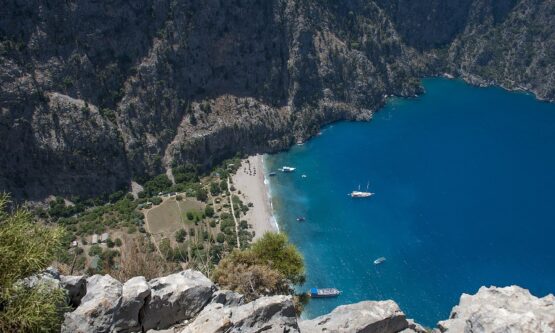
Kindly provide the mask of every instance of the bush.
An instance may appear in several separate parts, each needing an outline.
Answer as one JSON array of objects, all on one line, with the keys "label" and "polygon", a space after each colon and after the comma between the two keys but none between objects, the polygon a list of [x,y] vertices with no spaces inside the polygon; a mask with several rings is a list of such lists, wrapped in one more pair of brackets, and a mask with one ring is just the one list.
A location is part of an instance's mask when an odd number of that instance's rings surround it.
[{"label": "bush", "polygon": [[5,194],[0,194],[0,321],[0,332],[52,332],[59,331],[63,318],[62,313],[66,306],[65,293],[60,289],[54,289],[42,283],[30,287],[17,283],[17,281],[44,270],[56,257],[63,249],[64,230],[60,227],[51,228],[32,221],[32,214],[25,210],[18,209],[13,212],[8,212],[9,197]]},{"label": "bush", "polygon": [[187,234],[185,230],[184,229],[180,229],[175,232],[175,237],[176,241],[180,243],[184,242],[185,239]]},{"label": "bush", "polygon": [[116,238],[114,242],[115,244],[115,246],[120,247],[122,244],[122,242],[120,238]]},{"label": "bush", "polygon": [[88,254],[92,257],[97,255],[101,255],[102,253],[102,249],[99,245],[95,244],[90,247]]},{"label": "bush", "polygon": [[216,239],[218,243],[224,243],[225,239],[225,238],[224,234],[220,232],[220,233],[217,234]]},{"label": "bush", "polygon": [[214,211],[213,207],[209,206],[206,206],[205,209],[205,215],[208,217],[213,217],[214,215]]},{"label": "bush", "polygon": [[108,248],[112,248],[116,245],[115,244],[111,239],[107,239],[107,242],[106,243]]},{"label": "bush", "polygon": [[150,200],[154,205],[158,205],[162,203],[162,199],[160,197],[156,196],[154,198],[153,196]]},{"label": "bush", "polygon": [[193,221],[194,219],[194,215],[192,211],[188,211],[186,214],[188,220]]},{"label": "bush", "polygon": [[176,200],[178,201],[182,201],[183,200],[183,196],[181,195],[176,195]]},{"label": "bush", "polygon": [[203,188],[199,188],[196,192],[196,199],[203,202],[206,202],[208,198],[208,195],[207,191]]},{"label": "bush", "polygon": [[213,220],[212,219],[209,223],[210,227],[215,228],[216,226],[216,222]]}]

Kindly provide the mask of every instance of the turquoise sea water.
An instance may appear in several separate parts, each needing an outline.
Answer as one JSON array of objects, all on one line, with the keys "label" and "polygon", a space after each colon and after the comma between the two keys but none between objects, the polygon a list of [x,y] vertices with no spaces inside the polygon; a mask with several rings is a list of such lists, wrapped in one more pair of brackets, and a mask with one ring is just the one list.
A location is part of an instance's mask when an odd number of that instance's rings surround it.
[{"label": "turquoise sea water", "polygon": [[[395,299],[408,316],[431,327],[439,320],[448,318],[451,308],[457,304],[461,293],[475,293],[481,285],[505,286],[515,284],[528,288],[538,297],[555,291],[555,105],[536,101],[533,97],[496,88],[476,88],[458,81],[428,79],[424,81],[426,94],[414,100],[393,99],[368,123],[343,122],[326,127],[321,134],[305,144],[266,158],[266,169],[274,170],[283,165],[296,166],[297,172],[269,177],[273,203],[279,226],[300,249],[306,261],[307,283],[298,290],[316,287],[337,287],[344,293],[336,299],[314,299],[307,306],[302,317],[311,318],[328,312],[338,305],[365,300]],[[351,199],[346,195],[360,184],[364,190],[368,181],[375,196],[369,199]],[[373,260],[383,255],[388,260],[379,266],[373,265]],[[306,216],[305,223],[294,220],[297,215]]]}]

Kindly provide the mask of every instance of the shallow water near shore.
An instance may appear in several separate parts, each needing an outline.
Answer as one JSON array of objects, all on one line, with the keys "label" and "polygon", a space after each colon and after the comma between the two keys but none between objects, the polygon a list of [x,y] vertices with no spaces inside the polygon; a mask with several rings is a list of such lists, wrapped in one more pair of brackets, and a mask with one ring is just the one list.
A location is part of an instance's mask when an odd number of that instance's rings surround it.
[{"label": "shallow water near shore", "polygon": [[[438,320],[447,319],[452,307],[457,304],[461,293],[475,293],[481,285],[503,286],[516,284],[529,289],[538,297],[555,291],[555,105],[536,101],[532,96],[508,92],[498,88],[477,88],[455,80],[425,79],[426,94],[416,99],[392,99],[367,123],[344,122],[328,126],[322,133],[305,144],[266,158],[266,168],[270,171],[287,164],[298,169],[290,174],[279,173],[270,179],[273,206],[280,227],[299,248],[305,259],[308,280],[299,290],[315,287],[336,287],[344,292],[339,298],[310,300],[303,314],[303,318],[311,318],[329,312],[338,305],[367,300],[394,299],[408,316],[427,326],[434,326]],[[361,186],[364,191],[368,182],[375,195],[368,199],[352,199],[346,195]],[[388,258],[382,265],[374,265],[373,261],[382,256]],[[296,222],[296,216],[305,216],[306,222]]]}]

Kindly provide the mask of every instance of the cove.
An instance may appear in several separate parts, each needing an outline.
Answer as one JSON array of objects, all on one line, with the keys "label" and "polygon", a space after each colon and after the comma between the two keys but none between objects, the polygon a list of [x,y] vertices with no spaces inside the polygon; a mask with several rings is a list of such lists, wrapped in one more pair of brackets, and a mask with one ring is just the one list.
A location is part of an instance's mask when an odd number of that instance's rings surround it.
[{"label": "cove", "polygon": [[[391,99],[368,123],[344,122],[327,126],[320,135],[283,153],[267,156],[265,162],[268,173],[284,165],[297,167],[296,172],[269,177],[273,205],[279,226],[304,255],[308,281],[298,291],[314,287],[336,287],[344,292],[336,299],[312,299],[304,309],[303,318],[311,318],[329,312],[338,305],[367,300],[394,299],[409,317],[431,327],[439,320],[448,318],[451,308],[458,303],[461,293],[475,293],[481,285],[505,286],[516,284],[528,289],[538,297],[555,291],[555,105],[537,101],[532,96],[504,91],[499,88],[477,88],[456,80],[426,79],[423,83],[427,93],[416,99]],[[353,199],[346,195],[360,185],[364,191],[368,182],[375,195],[368,199]],[[374,265],[373,261],[382,256],[388,258],[382,265]],[[296,216],[306,217],[306,222],[296,222]]]}]

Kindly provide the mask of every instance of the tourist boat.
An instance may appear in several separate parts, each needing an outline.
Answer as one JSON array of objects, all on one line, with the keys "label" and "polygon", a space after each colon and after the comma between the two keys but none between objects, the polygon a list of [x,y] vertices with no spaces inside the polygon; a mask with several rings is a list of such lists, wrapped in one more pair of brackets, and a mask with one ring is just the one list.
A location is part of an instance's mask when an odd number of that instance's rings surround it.
[{"label": "tourist boat", "polygon": [[299,216],[295,219],[300,222],[301,222],[305,221],[305,217],[301,216]]},{"label": "tourist boat", "polygon": [[373,264],[374,262],[374,265],[378,265],[386,261],[386,258],[384,257],[379,257],[381,258],[376,258],[378,259],[374,260]]},{"label": "tourist boat", "polygon": [[317,288],[311,288],[308,294],[310,297],[317,298],[336,297],[340,295],[341,291],[335,288],[325,288],[321,289]]},{"label": "tourist boat", "polygon": [[365,191],[360,191],[360,184],[358,191],[353,191],[349,194],[348,195],[353,198],[366,198],[371,196],[375,194],[373,193],[368,191],[368,189],[369,183],[367,186],[367,190]]},{"label": "tourist boat", "polygon": [[304,174],[300,177],[305,178],[308,176],[305,174]]},{"label": "tourist boat", "polygon": [[296,168],[287,166],[283,166],[280,170],[280,171],[285,172],[292,172],[296,170]]},{"label": "tourist boat", "polygon": [[269,176],[275,176],[276,174],[276,172],[271,172],[270,171]]}]

